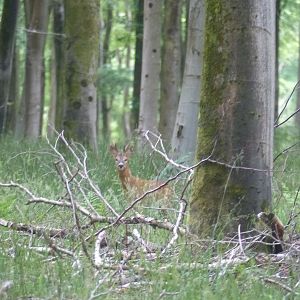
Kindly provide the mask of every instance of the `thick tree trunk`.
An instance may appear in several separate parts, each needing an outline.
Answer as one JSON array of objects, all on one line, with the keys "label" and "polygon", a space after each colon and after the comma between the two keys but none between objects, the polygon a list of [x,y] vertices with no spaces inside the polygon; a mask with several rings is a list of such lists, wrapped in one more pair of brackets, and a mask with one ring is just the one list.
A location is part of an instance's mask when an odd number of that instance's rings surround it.
[{"label": "thick tree trunk", "polygon": [[198,118],[200,97],[201,79],[201,72],[203,61],[203,53],[204,31],[205,15],[204,0],[190,0],[190,7],[187,37],[187,47],[185,65],[183,81],[179,104],[172,139],[172,149],[176,157],[177,156],[183,156],[193,157],[196,146],[196,137],[198,125]]},{"label": "thick tree trunk", "polygon": [[15,41],[15,36],[19,2],[18,0],[4,0],[2,13],[0,33],[0,134],[2,134],[5,130],[7,118],[7,107],[10,88],[11,75]]},{"label": "thick tree trunk", "polygon": [[141,83],[142,57],[143,39],[143,16],[144,0],[136,0],[135,17],[135,53],[134,74],[133,93],[133,97],[131,115],[132,115],[131,120],[131,128],[134,129],[138,128],[139,118],[140,99]]},{"label": "thick tree trunk", "polygon": [[43,101],[42,93],[43,87],[43,56],[46,37],[46,34],[48,22],[48,0],[41,1],[39,0],[31,0],[27,2],[28,11],[26,11],[28,23],[27,34],[26,59],[25,76],[25,83],[24,87],[25,91],[25,136],[31,138],[37,138],[40,136],[41,128],[42,100]]},{"label": "thick tree trunk", "polygon": [[66,83],[66,103],[67,105],[64,126],[67,137],[91,146],[95,151],[97,148],[97,132],[96,128],[97,124],[97,111],[96,80],[99,57],[99,37],[100,33],[99,28],[99,1],[95,0],[86,1],[76,0],[65,1],[65,18],[66,48],[66,67],[65,71]]},{"label": "thick tree trunk", "polygon": [[163,139],[169,144],[171,140],[175,122],[178,105],[179,95],[179,88],[181,77],[180,33],[181,1],[165,0],[165,6],[164,13],[165,11],[163,31],[164,42],[162,56],[161,85],[160,117],[159,127],[159,131],[161,134]]},{"label": "thick tree trunk", "polygon": [[160,94],[160,71],[161,59],[160,40],[161,36],[160,32],[161,28],[160,22],[161,14],[161,0],[144,0],[144,25],[143,48],[142,75],[140,101],[139,130],[141,132],[149,130],[157,132],[157,125],[158,105]]},{"label": "thick tree trunk", "polygon": [[215,228],[220,228],[227,232],[236,231],[239,223],[242,231],[253,225],[254,215],[262,210],[269,209],[271,204],[271,182],[275,81],[275,1],[261,0],[233,0],[221,1],[207,0],[202,94],[200,105],[200,126],[198,134],[197,160],[213,155],[211,158],[224,164],[208,162],[196,170],[193,183],[191,205],[190,225],[193,232],[200,235],[210,234]]}]

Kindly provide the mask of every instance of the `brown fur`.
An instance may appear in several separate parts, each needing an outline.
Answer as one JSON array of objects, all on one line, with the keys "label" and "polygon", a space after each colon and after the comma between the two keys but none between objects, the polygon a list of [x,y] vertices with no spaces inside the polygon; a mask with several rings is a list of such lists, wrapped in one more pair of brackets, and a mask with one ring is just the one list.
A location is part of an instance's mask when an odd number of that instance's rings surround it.
[{"label": "brown fur", "polygon": [[280,219],[273,213],[268,214],[264,212],[262,212],[258,214],[258,218],[264,222],[271,230],[273,238],[274,238],[271,242],[273,243],[272,248],[272,252],[275,254],[279,253],[283,251],[282,243],[278,242],[279,241],[283,242],[284,232],[284,226]]},{"label": "brown fur", "polygon": [[[110,145],[110,151],[115,159],[118,173],[123,189],[128,192],[133,193],[137,196],[139,196],[149,190],[156,188],[164,183],[156,180],[151,180],[143,179],[133,176],[130,169],[128,162],[130,157],[133,152],[133,148],[128,145],[125,146],[123,151],[119,151],[116,144],[112,144],[114,145]],[[163,198],[171,196],[172,192],[170,188],[165,186],[155,192],[157,198]]]}]

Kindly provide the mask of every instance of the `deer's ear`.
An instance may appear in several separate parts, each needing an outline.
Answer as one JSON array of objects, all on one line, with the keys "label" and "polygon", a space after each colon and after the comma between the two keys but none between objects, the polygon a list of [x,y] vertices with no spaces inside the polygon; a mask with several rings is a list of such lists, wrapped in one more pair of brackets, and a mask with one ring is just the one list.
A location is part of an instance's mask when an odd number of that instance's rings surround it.
[{"label": "deer's ear", "polygon": [[126,146],[125,144],[124,151],[126,154],[127,155],[131,155],[129,154],[133,153],[133,146],[132,146],[129,144],[127,144]]},{"label": "deer's ear", "polygon": [[116,155],[118,152],[117,145],[115,144],[111,144],[109,148],[110,152],[114,155]]}]

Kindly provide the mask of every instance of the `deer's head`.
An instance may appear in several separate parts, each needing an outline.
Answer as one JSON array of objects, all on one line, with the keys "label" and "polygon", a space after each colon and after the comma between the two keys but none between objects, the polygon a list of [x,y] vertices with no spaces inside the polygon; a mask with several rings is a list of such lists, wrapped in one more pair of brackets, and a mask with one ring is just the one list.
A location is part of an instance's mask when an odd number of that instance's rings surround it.
[{"label": "deer's head", "polygon": [[128,144],[124,147],[123,151],[118,150],[117,146],[116,144],[112,144],[111,146],[110,144],[110,151],[114,158],[115,158],[115,162],[118,170],[120,171],[124,171],[128,166],[128,162],[129,158],[133,151],[133,147]]}]

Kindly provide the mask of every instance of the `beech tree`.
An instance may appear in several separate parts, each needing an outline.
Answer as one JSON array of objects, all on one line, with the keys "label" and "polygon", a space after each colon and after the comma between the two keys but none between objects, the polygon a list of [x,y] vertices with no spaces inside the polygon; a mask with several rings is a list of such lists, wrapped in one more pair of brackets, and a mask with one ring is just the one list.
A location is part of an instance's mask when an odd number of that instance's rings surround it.
[{"label": "beech tree", "polygon": [[187,47],[182,87],[180,97],[172,139],[172,149],[175,155],[178,156],[189,155],[191,158],[194,154],[196,146],[196,136],[198,125],[198,118],[200,97],[201,79],[201,73],[203,54],[203,34],[205,15],[204,0],[191,0],[189,7],[189,18],[187,36]]},{"label": "beech tree", "polygon": [[239,223],[243,231],[253,224],[253,215],[271,207],[271,182],[275,83],[275,1],[263,0],[248,0],[242,1],[236,0],[218,1],[206,0],[206,14],[204,58],[198,139],[198,144],[196,156],[198,160],[210,156],[210,160],[198,169],[195,173],[192,190],[190,216],[190,225],[193,232],[200,235],[211,234],[217,227],[229,232],[236,231]]},{"label": "beech tree", "polygon": [[28,1],[25,1],[25,12],[27,27],[26,61],[25,74],[24,94],[25,108],[25,115],[24,119],[25,125],[25,136],[31,138],[38,138],[41,133],[42,110],[43,104],[44,78],[43,74],[44,70],[43,57],[44,59],[44,51],[46,36],[48,21],[48,0],[32,0]]},{"label": "beech tree", "polygon": [[66,36],[65,47],[66,54],[65,73],[66,105],[66,112],[64,120],[64,127],[66,132],[66,136],[89,145],[96,150],[97,146],[97,115],[96,78],[97,70],[99,59],[99,37],[100,33],[99,14],[99,1],[95,0],[86,1],[76,0],[65,1],[65,32]]},{"label": "beech tree", "polygon": [[0,133],[3,133],[5,130],[7,118],[7,107],[9,95],[11,78],[15,39],[16,25],[17,21],[19,1],[17,0],[5,0],[3,3],[3,9],[1,21],[0,36]]},{"label": "beech tree", "polygon": [[142,59],[143,37],[143,14],[144,0],[136,0],[135,3],[135,53],[134,72],[133,93],[132,98],[133,98],[132,102],[131,117],[131,125],[132,129],[138,128],[139,120],[140,94],[141,86],[141,79]]},{"label": "beech tree", "polygon": [[181,69],[180,36],[180,23],[181,1],[165,0],[163,34],[164,39],[162,51],[161,83],[160,115],[159,130],[163,138],[167,143],[171,142],[172,135],[175,122],[179,96],[179,88],[181,76]]},{"label": "beech tree", "polygon": [[64,67],[65,59],[63,41],[64,43],[64,6],[62,0],[52,1],[53,19],[53,28],[54,34],[52,38],[52,45],[51,68],[51,96],[48,119],[48,124],[50,125],[48,128],[48,134],[52,135],[52,128],[54,127],[56,130],[61,131],[63,127],[63,119],[65,102],[64,79]]},{"label": "beech tree", "polygon": [[157,119],[158,111],[158,103],[160,95],[160,68],[161,64],[160,62],[161,56],[160,45],[161,33],[160,35],[161,27],[161,0],[144,0],[144,25],[143,48],[142,73],[141,86],[140,102],[139,125],[139,130],[141,131],[148,130],[157,131],[158,117]]}]

